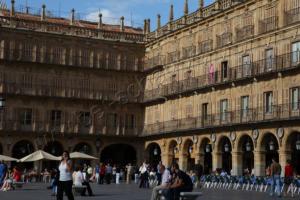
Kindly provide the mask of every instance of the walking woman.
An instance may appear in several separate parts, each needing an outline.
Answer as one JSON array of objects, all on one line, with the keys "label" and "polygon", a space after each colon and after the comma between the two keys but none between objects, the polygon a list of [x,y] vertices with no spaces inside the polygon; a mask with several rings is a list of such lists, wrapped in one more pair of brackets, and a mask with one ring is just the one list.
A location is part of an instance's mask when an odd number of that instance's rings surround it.
[{"label": "walking woman", "polygon": [[57,190],[57,200],[63,200],[63,193],[65,192],[68,198],[68,200],[74,200],[74,198],[72,192],[72,187],[73,183],[72,180],[72,163],[70,159],[70,156],[68,151],[64,151],[62,157],[62,159],[59,166],[59,178]]}]

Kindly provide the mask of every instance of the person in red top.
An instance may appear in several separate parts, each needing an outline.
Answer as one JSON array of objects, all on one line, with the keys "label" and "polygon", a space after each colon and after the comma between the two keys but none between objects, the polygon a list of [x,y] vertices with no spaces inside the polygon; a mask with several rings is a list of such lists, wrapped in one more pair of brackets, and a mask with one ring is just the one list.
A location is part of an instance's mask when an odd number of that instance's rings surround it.
[{"label": "person in red top", "polygon": [[294,172],[293,168],[291,164],[291,160],[287,160],[287,163],[285,167],[284,182],[285,183],[284,190],[284,194],[286,197],[287,191],[293,180]]},{"label": "person in red top", "polygon": [[14,167],[13,170],[13,181],[16,182],[20,182],[21,180],[21,178],[22,174],[20,170],[19,171],[17,167]]},{"label": "person in red top", "polygon": [[100,175],[99,184],[103,184],[104,182],[105,173],[106,169],[105,164],[102,164],[100,168]]}]

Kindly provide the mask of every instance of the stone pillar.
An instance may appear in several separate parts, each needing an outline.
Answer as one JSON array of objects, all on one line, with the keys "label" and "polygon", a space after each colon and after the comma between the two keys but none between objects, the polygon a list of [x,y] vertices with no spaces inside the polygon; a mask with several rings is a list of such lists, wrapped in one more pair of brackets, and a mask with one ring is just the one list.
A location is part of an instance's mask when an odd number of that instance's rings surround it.
[{"label": "stone pillar", "polygon": [[174,18],[173,4],[172,6],[171,4],[170,8],[169,17],[168,30],[172,30],[172,22]]},{"label": "stone pillar", "polygon": [[147,34],[147,27],[148,29],[147,23],[147,19],[145,19],[144,22],[144,26],[143,30],[144,34]]},{"label": "stone pillar", "polygon": [[124,17],[123,15],[120,19],[120,31],[124,32],[125,29],[124,24]]},{"label": "stone pillar", "polygon": [[264,176],[265,174],[265,168],[266,170],[265,161],[265,151],[261,151],[258,150],[254,151],[254,167],[255,175],[258,176]]},{"label": "stone pillar", "polygon": [[278,24],[278,28],[281,28],[285,26],[286,20],[289,20],[286,17],[285,13],[285,9],[286,5],[284,4],[286,4],[290,1],[280,0],[278,3],[278,12],[279,10],[278,17],[279,15],[278,21],[279,19]]},{"label": "stone pillar", "polygon": [[289,151],[284,150],[280,150],[278,153],[279,153],[279,164],[280,164],[282,169],[281,174],[281,176],[284,176],[284,169],[287,163],[287,160],[291,159],[291,152]]},{"label": "stone pillar", "polygon": [[232,151],[232,174],[230,174],[235,176],[239,175],[242,175],[243,172],[242,165],[243,160],[242,156],[243,152],[238,152],[234,151],[233,153]]},{"label": "stone pillar", "polygon": [[74,25],[75,19],[75,11],[74,7],[71,11],[70,25]]},{"label": "stone pillar", "polygon": [[102,20],[102,15],[100,12],[98,16],[99,18],[98,25],[98,29],[101,29],[103,25]]},{"label": "stone pillar", "polygon": [[11,0],[11,7],[10,12],[10,16],[14,16],[15,14],[15,0]]},{"label": "stone pillar", "polygon": [[203,9],[204,5],[204,0],[199,0],[198,2],[199,6],[198,4],[199,9]]},{"label": "stone pillar", "polygon": [[166,166],[167,167],[171,166],[172,162],[173,154],[166,152],[168,153],[163,153],[161,154],[161,158],[162,164]]},{"label": "stone pillar", "polygon": [[161,17],[159,13],[157,16],[157,29],[160,29],[161,27]]},{"label": "stone pillar", "polygon": [[185,0],[184,9],[184,14],[185,16],[188,15],[189,11],[188,6],[188,0]]},{"label": "stone pillar", "polygon": [[45,21],[46,17],[46,6],[44,3],[42,6],[41,20],[41,21]]},{"label": "stone pillar", "polygon": [[149,34],[151,31],[151,27],[150,24],[151,26],[150,20],[149,18],[147,21],[147,33]]},{"label": "stone pillar", "polygon": [[180,153],[179,156],[179,163],[178,163],[181,170],[186,171],[187,169],[187,160],[188,162],[187,155],[188,157],[187,153]]},{"label": "stone pillar", "polygon": [[212,169],[213,171],[217,169],[218,168],[222,168],[222,153],[220,152],[212,152]]},{"label": "stone pillar", "polygon": [[202,164],[200,165],[204,166],[204,153],[195,153],[195,164]]}]

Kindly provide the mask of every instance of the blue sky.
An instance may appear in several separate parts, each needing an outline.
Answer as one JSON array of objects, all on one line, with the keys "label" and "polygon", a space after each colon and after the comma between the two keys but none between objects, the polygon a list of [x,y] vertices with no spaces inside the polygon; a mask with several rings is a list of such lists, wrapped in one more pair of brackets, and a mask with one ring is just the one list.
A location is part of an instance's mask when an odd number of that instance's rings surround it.
[{"label": "blue sky", "polygon": [[[146,17],[151,19],[151,29],[155,28],[156,20],[157,13],[161,14],[162,24],[166,23],[168,19],[169,8],[170,4],[174,4],[174,13],[176,18],[177,18],[183,15],[183,10],[184,0],[16,0],[16,8],[20,8],[26,4],[30,7],[32,11],[40,9],[42,4],[46,4],[48,10],[50,10],[57,15],[60,13],[60,15],[68,16],[68,14],[73,7],[76,11],[76,13],[79,13],[80,18],[95,21],[97,21],[97,17],[99,12],[103,13],[103,18],[104,22],[116,24],[121,16],[125,17],[126,24],[129,25],[133,23],[134,27],[135,26],[143,27],[143,21]],[[191,12],[196,10],[198,5],[198,0],[189,0],[189,11]],[[205,5],[211,4],[215,0],[205,0]],[[7,3],[8,8],[10,4],[10,0],[1,0]]]}]

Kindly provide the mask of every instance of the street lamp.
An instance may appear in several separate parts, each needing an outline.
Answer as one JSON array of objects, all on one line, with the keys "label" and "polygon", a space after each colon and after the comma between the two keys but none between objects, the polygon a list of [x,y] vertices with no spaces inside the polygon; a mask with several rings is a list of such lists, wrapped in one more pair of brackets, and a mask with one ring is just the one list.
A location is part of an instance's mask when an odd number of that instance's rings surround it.
[{"label": "street lamp", "polygon": [[246,143],[246,151],[249,152],[251,151],[251,145],[249,141]]},{"label": "street lamp", "polygon": [[191,145],[188,150],[190,154],[193,152],[193,147]]},{"label": "street lamp", "polygon": [[101,144],[100,139],[97,139],[95,143],[96,148],[99,153],[99,148],[100,150]]},{"label": "street lamp", "polygon": [[0,109],[4,108],[5,106],[5,98],[4,97],[0,97]]},{"label": "street lamp", "polygon": [[54,146],[51,150],[52,155],[55,155],[56,151],[55,147]]},{"label": "street lamp", "polygon": [[273,141],[271,140],[269,143],[269,147],[270,151],[276,150],[275,149],[275,145]]},{"label": "street lamp", "polygon": [[207,144],[205,148],[205,152],[208,153],[212,152],[211,151],[211,149],[210,144]]},{"label": "street lamp", "polygon": [[153,151],[154,156],[157,156],[158,154],[158,150],[156,146]]},{"label": "street lamp", "polygon": [[178,148],[175,146],[173,150],[173,151],[175,155],[178,151]]},{"label": "street lamp", "polygon": [[300,141],[299,136],[296,142],[296,150],[299,151],[300,151]]},{"label": "street lamp", "polygon": [[229,152],[230,150],[229,144],[227,142],[224,146],[224,150],[225,152]]}]

